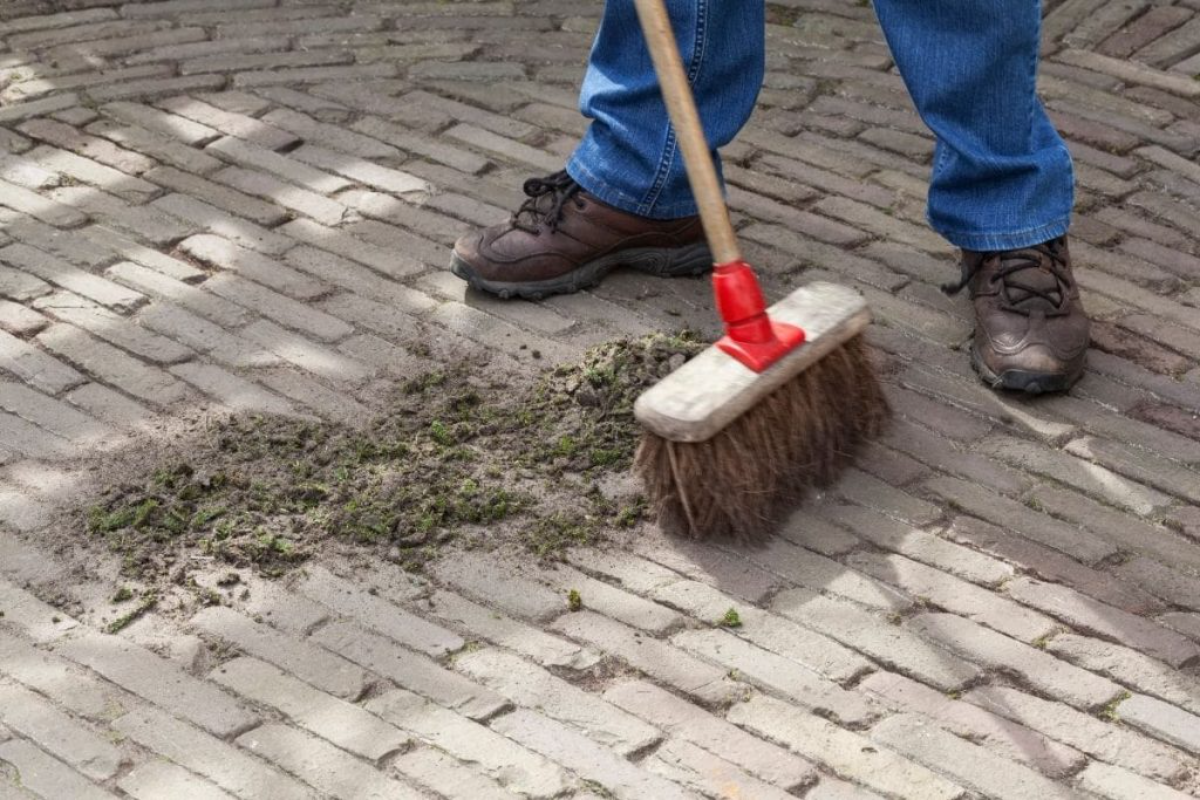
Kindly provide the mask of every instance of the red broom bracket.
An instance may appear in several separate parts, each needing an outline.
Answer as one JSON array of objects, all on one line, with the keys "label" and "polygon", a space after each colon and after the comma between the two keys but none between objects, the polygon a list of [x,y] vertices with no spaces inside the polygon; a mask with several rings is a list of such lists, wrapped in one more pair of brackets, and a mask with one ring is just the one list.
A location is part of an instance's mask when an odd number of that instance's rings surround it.
[{"label": "red broom bracket", "polygon": [[751,267],[742,260],[715,266],[713,278],[717,309],[726,327],[726,335],[716,343],[718,348],[755,372],[761,373],[781,358],[805,342],[806,334],[801,328],[772,320],[768,316],[760,285]]}]

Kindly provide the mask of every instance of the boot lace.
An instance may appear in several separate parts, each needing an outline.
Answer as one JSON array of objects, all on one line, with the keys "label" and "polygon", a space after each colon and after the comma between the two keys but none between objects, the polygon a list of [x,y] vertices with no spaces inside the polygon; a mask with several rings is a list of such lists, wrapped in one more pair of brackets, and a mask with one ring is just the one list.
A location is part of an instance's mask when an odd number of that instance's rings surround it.
[{"label": "boot lace", "polygon": [[[974,264],[962,263],[962,276],[960,281],[941,285],[941,290],[951,297],[969,285],[983,265],[993,258],[999,258],[999,268],[989,278],[989,282],[1000,284],[1005,306],[1020,313],[1029,313],[1030,301],[1042,300],[1049,305],[1052,313],[1064,313],[1072,280],[1067,272],[1067,259],[1058,239],[1031,247],[1008,251],[986,252]],[[1053,279],[1053,287],[1044,281],[1039,285],[1033,285],[1027,280],[1022,280],[1022,272],[1045,269]]]},{"label": "boot lace", "polygon": [[576,196],[583,188],[564,170],[542,178],[533,178],[526,181],[522,188],[528,198],[513,217],[513,226],[534,234],[539,233],[541,225],[546,225],[551,232],[555,232],[564,215],[564,208],[568,202],[574,201],[576,207],[582,207],[582,203]]}]

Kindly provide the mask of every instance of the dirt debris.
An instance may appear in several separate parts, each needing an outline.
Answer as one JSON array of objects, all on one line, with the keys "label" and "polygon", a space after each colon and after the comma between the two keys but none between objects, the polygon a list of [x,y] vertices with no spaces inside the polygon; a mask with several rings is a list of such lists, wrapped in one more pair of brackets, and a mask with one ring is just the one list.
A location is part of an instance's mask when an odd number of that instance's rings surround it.
[{"label": "dirt debris", "polygon": [[467,366],[425,373],[400,387],[379,415],[360,428],[280,417],[244,416],[222,420],[188,446],[186,455],[175,451],[138,479],[110,487],[76,524],[122,557],[121,578],[142,585],[144,598],[165,587],[191,587],[199,602],[212,600],[192,575],[213,570],[249,569],[265,577],[281,577],[319,553],[334,550],[393,561],[415,572],[453,548],[512,547],[543,558],[553,558],[570,546],[602,543],[614,533],[643,523],[644,500],[629,488],[628,472],[640,432],[631,412],[636,396],[705,347],[693,334],[684,333],[610,342],[593,349],[577,364],[549,368],[533,385],[515,386],[480,376]]}]

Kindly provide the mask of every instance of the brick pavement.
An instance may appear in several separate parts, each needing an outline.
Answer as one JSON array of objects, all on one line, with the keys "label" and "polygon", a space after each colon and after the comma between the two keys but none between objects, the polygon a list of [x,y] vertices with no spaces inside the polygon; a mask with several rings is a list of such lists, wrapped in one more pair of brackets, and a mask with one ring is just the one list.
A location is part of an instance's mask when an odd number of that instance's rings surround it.
[{"label": "brick pavement", "polygon": [[[94,586],[69,584],[68,564],[37,544],[55,510],[84,500],[96,482],[78,463],[125,448],[199,410],[253,410],[352,419],[377,404],[381,388],[455,353],[492,351],[497,368],[524,374],[604,340],[689,323],[711,332],[705,283],[617,275],[595,292],[528,305],[473,297],[445,273],[446,248],[461,231],[504,218],[527,174],[556,169],[582,128],[574,99],[599,4],[545,0],[422,2],[415,0],[7,0],[0,20],[0,798],[646,798],[1103,798],[1125,800],[1197,796],[1200,781],[1200,166],[1200,4],[1195,0],[1049,0],[1042,95],[1078,160],[1078,276],[1097,326],[1090,372],[1071,396],[1033,401],[991,395],[973,379],[963,349],[971,328],[965,300],[946,300],[934,287],[953,274],[953,253],[922,225],[922,195],[933,143],[911,110],[866,4],[825,0],[773,0],[768,77],[755,121],[728,153],[732,204],[751,256],[777,294],[795,279],[832,278],[862,290],[879,316],[871,334],[900,420],[851,473],[762,552],[648,539],[625,550],[571,553],[570,564],[544,568],[478,559],[442,563],[420,580],[380,563],[350,582],[317,564],[301,582],[267,585],[180,622],[153,613],[117,635],[102,634]],[[566,589],[579,588],[586,610],[568,611]],[[439,343],[432,355],[412,348],[419,336]],[[741,627],[715,624],[736,607]]]}]

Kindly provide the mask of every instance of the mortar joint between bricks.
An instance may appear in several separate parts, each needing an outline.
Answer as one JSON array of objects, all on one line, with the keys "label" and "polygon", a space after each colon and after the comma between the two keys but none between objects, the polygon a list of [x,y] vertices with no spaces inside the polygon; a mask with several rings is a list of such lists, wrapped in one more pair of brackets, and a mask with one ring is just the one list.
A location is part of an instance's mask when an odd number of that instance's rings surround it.
[{"label": "mortar joint between bricks", "polygon": [[[875,236],[871,236],[858,247],[851,251],[854,254],[879,264],[884,268],[888,268],[886,264],[876,259],[867,256],[863,251],[871,245],[880,242],[884,241],[882,237]],[[914,278],[910,276],[901,275],[902,281],[892,291],[897,293],[919,282]]]},{"label": "mortar joint between bricks", "polygon": [[[159,185],[155,185],[155,190],[150,194],[145,196],[138,201],[131,203],[132,206],[148,206],[154,201],[159,199],[171,193],[171,190]],[[172,245],[176,242],[168,242]]]},{"label": "mortar joint between bricks", "polygon": [[680,615],[680,617],[658,631],[664,639],[668,639],[675,634],[685,630],[688,630],[704,626],[693,626],[689,624],[691,620],[684,615]]},{"label": "mortar joint between bricks", "polygon": [[[672,633],[682,630],[708,630],[714,626],[715,620],[702,620],[697,618],[692,615],[688,608],[681,605],[676,605],[667,599],[653,601],[663,606],[680,614],[682,622],[678,629],[672,631]],[[656,638],[652,636],[648,638]]]},{"label": "mortar joint between bricks", "polygon": [[[810,712],[814,716],[825,720],[843,729],[860,733],[868,731],[879,721],[879,717],[884,715],[867,716],[862,719],[849,721],[841,719],[833,709],[815,708]],[[783,700],[787,701],[789,697],[781,696]]]},{"label": "mortar joint between bricks", "polygon": [[[913,527],[940,538],[944,538],[952,526],[954,517],[954,511],[946,505],[944,501],[929,490],[915,494],[921,498],[931,503],[940,509],[941,513],[936,517],[923,525]],[[921,486],[929,476],[924,474],[916,477],[904,485]]]},{"label": "mortar joint between bricks", "polygon": [[[211,144],[226,136],[224,134],[218,131],[211,136],[207,136],[199,139],[195,142],[194,147],[199,150],[203,151]],[[222,162],[226,166],[230,166],[232,165]]]},{"label": "mortar joint between bricks", "polygon": [[228,641],[208,634],[204,632],[193,631],[205,645],[212,660],[209,666],[209,672],[223,665],[240,657],[248,655]]},{"label": "mortar joint between bricks", "polygon": [[867,678],[879,672],[879,670],[873,663],[864,666],[857,670],[846,679],[838,684],[843,688],[849,690],[857,689]]},{"label": "mortar joint between bricks", "polygon": [[1073,632],[1071,629],[1063,625],[1057,625],[1049,632],[1031,642],[1031,646],[1041,650],[1046,650],[1048,644],[1056,637],[1064,633],[1069,634]]},{"label": "mortar joint between bricks", "polygon": [[255,719],[245,724],[235,728],[223,737],[218,737],[227,742],[232,742],[238,738],[272,721],[267,718],[262,719]]},{"label": "mortar joint between bricks", "polygon": [[395,689],[396,685],[390,680],[383,678],[365,681],[365,684],[357,697],[352,702],[357,705],[362,705],[383,695]]},{"label": "mortar joint between bricks", "polygon": [[1108,570],[1111,568],[1121,566],[1129,562],[1135,558],[1137,554],[1127,550],[1119,550],[1100,559],[1092,565],[1095,569]]},{"label": "mortar joint between bricks", "polygon": [[974,689],[995,685],[994,676],[991,671],[980,669],[977,674],[967,679],[953,694],[957,695],[956,699],[961,698],[961,696]]},{"label": "mortar joint between bricks", "polygon": [[65,223],[59,222],[53,226],[67,230],[78,230],[83,228],[96,222],[88,213],[80,211],[80,218],[71,220]]},{"label": "mortar joint between bricks", "polygon": [[1059,698],[1034,685],[1019,674],[1004,666],[998,666],[992,669],[982,672],[980,676],[969,681],[961,687],[963,692],[984,686],[991,686],[1015,689],[1025,694],[1031,695],[1039,699],[1057,703],[1062,701]]},{"label": "mortar joint between bricks", "polygon": [[500,166],[494,160],[485,157],[485,163],[481,170],[477,174],[478,177],[483,178],[500,170]]},{"label": "mortar joint between bricks", "polygon": [[[106,783],[115,786],[121,782],[141,763],[141,759],[136,760],[126,757],[122,757],[117,766],[117,770],[109,779]],[[114,740],[114,742],[119,744],[124,742],[124,740]],[[141,753],[142,749],[140,746],[136,748]]]},{"label": "mortar joint between bricks", "polygon": [[298,138],[294,141],[286,142],[277,147],[274,152],[281,154],[290,154],[294,152],[307,144],[306,140],[302,138]]},{"label": "mortar joint between bricks", "polygon": [[1094,710],[1094,716],[1104,721],[1112,723],[1118,723],[1120,719],[1118,712],[1120,705],[1134,696],[1130,690],[1121,687],[1121,691],[1104,704],[1097,706]]},{"label": "mortar joint between bricks", "polygon": [[599,660],[589,667],[581,669],[567,665],[552,664],[544,667],[550,673],[567,682],[593,694],[600,693],[616,682],[634,675],[640,678],[645,678],[624,663],[606,653],[601,652]]},{"label": "mortar joint between bricks", "polygon": [[400,770],[396,769],[396,762],[407,754],[411,752],[418,746],[416,738],[410,735],[409,739],[405,745],[394,749],[384,754],[373,762],[373,766],[377,769],[383,772],[394,772],[398,774],[403,774]]},{"label": "mortar joint between bricks", "polygon": [[906,620],[928,613],[952,613],[947,609],[935,603],[928,596],[914,596],[912,604],[888,615],[889,620],[896,620],[895,624],[900,625]]},{"label": "mortar joint between bricks", "polygon": [[1195,675],[1200,669],[1200,654],[1198,654],[1189,658],[1181,664],[1179,665],[1178,669],[1182,671],[1187,671],[1187,674]]},{"label": "mortar joint between bricks", "polygon": [[699,707],[715,715],[723,718],[734,705],[750,700],[756,694],[781,697],[767,692],[753,684],[740,681],[731,687],[740,690],[735,694],[731,691],[720,700],[711,700],[697,696],[690,696],[681,692],[673,692],[678,696]]},{"label": "mortar joint between bricks", "polygon": [[487,715],[475,718],[478,723],[488,727],[497,720],[519,711],[520,707],[508,700]]},{"label": "mortar joint between bricks", "polygon": [[630,761],[636,764],[641,762],[653,755],[666,743],[668,736],[664,734],[659,736],[652,741],[641,747],[627,754],[626,758]]},{"label": "mortar joint between bricks", "polygon": [[[274,220],[260,224],[265,230],[275,230],[285,226],[290,223],[295,221],[296,217],[289,214],[278,220]],[[307,244],[298,240],[292,248],[279,254],[278,258],[282,259],[284,255],[292,250]],[[307,245],[313,247],[317,245]]]},{"label": "mortar joint between bricks", "polygon": [[747,604],[756,608],[769,611],[774,600],[780,593],[793,587],[784,582],[769,586],[762,594],[757,602]]},{"label": "mortar joint between bricks", "polygon": [[[848,556],[857,554],[881,556],[888,556],[896,552],[881,546],[869,540],[861,539],[850,548],[831,558],[833,560],[845,565]],[[773,593],[777,594],[777,590]]]},{"label": "mortar joint between bricks", "polygon": [[[1035,497],[1035,493],[1046,485],[1044,482],[1034,482],[1026,491],[1018,495],[1013,498],[1022,505],[1037,511],[1041,511],[1040,504]],[[958,507],[964,513],[970,515],[969,510]]]},{"label": "mortar joint between bricks", "polygon": [[535,148],[544,148],[551,140],[551,132],[546,130],[536,129],[533,132],[522,138],[513,139],[513,141],[518,141]]}]

